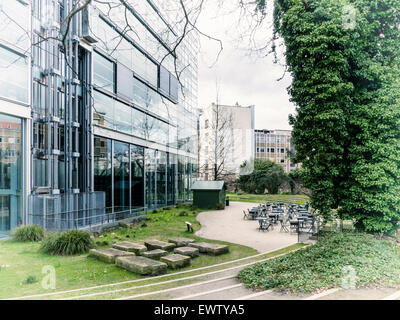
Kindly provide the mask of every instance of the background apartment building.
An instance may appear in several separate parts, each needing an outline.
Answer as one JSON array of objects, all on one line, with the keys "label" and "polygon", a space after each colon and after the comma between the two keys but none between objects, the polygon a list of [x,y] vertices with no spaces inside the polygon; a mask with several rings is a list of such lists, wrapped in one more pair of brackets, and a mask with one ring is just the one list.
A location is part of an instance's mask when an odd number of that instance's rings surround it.
[{"label": "background apartment building", "polygon": [[254,126],[255,106],[242,106],[238,104],[232,106],[228,105],[218,105],[214,103],[202,111],[199,121],[199,178],[203,180],[214,180],[216,170],[219,175],[218,179],[230,180],[238,177],[240,168],[244,161],[248,161],[254,158]]},{"label": "background apartment building", "polygon": [[[50,229],[61,229],[81,227],[101,221],[107,214],[111,220],[133,215],[146,209],[191,200],[190,186],[197,175],[197,77],[199,42],[195,31],[188,34],[176,52],[172,52],[173,44],[183,29],[163,11],[164,2],[152,0],[129,0],[111,8],[100,2],[95,2],[74,16],[64,43],[58,41],[66,16],[71,12],[76,1],[68,0],[0,0],[0,232],[7,232],[22,223],[39,223]],[[180,77],[182,88],[175,74],[175,61],[178,70],[184,69]],[[132,29],[126,30],[126,20]]]},{"label": "background apartment building", "polygon": [[295,155],[295,152],[292,141],[291,132],[290,130],[255,130],[255,159],[267,159],[281,165],[286,173],[288,173],[293,170],[300,167],[300,165],[296,164],[291,161],[291,155]]}]

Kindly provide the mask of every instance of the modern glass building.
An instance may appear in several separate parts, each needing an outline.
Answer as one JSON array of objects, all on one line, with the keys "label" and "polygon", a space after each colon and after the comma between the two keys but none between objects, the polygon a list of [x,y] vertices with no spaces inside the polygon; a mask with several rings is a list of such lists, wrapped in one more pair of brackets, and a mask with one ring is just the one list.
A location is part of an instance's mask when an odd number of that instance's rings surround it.
[{"label": "modern glass building", "polygon": [[175,51],[174,46],[181,34],[180,26],[164,14],[160,4],[149,0],[130,0],[111,6],[103,2],[94,2],[72,18],[64,41],[59,41],[66,29],[65,19],[75,8],[76,0],[0,0],[0,233],[5,233],[20,224],[39,223],[50,229],[64,229],[82,227],[128,217],[151,208],[192,201],[191,185],[197,176],[197,77],[199,42],[195,32],[189,33]]}]

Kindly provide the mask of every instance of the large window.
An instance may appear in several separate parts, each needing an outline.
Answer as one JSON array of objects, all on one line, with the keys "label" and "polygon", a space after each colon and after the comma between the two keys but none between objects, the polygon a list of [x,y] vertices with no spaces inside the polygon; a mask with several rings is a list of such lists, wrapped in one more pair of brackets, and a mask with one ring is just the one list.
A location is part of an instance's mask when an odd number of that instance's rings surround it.
[{"label": "large window", "polygon": [[129,145],[121,142],[115,141],[114,144],[114,202],[114,207],[115,211],[123,211],[127,210],[130,206],[130,202],[129,175],[130,168],[129,155]]},{"label": "large window", "polygon": [[149,208],[154,207],[156,204],[156,165],[157,167],[156,151],[151,149],[146,149],[145,152],[146,175],[146,203]]},{"label": "large window", "polygon": [[94,106],[93,119],[95,124],[112,129],[114,129],[114,101],[112,98],[105,95],[97,91],[94,91]]},{"label": "large window", "polygon": [[21,199],[22,177],[22,123],[21,119],[0,114],[0,194],[0,232],[6,232],[14,228],[20,224],[21,218]]},{"label": "large window", "polygon": [[101,55],[95,52],[94,53],[94,84],[99,87],[107,90],[111,92],[115,92],[115,64],[111,61],[105,58]]},{"label": "large window", "polygon": [[94,142],[94,185],[95,191],[102,191],[106,193],[106,207],[109,208],[113,206],[112,201],[112,141],[109,139],[101,137],[95,137]]},{"label": "large window", "polygon": [[6,47],[0,45],[0,96],[11,99],[19,101],[26,103],[28,102],[28,61],[27,57],[26,57],[6,48]]},{"label": "large window", "polygon": [[166,205],[167,180],[167,154],[164,152],[159,151],[157,154],[157,202],[159,206]]},{"label": "large window", "polygon": [[144,207],[144,149],[145,148],[133,145],[131,147],[131,184],[132,188],[131,193],[132,203],[132,207],[136,208],[140,207]]},{"label": "large window", "polygon": [[14,0],[0,0],[0,38],[4,41],[8,42],[23,49],[28,49],[29,45],[29,18],[30,12],[28,4],[24,4],[20,1]]}]

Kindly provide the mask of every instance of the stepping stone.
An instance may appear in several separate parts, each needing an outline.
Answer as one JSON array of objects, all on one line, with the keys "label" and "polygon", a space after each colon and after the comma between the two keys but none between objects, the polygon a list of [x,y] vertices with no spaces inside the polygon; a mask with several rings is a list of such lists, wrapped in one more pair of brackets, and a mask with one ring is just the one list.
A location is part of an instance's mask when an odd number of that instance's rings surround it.
[{"label": "stepping stone", "polygon": [[137,255],[140,255],[147,250],[146,246],[131,242],[125,241],[123,242],[115,243],[113,246],[113,248],[124,251],[133,252]]},{"label": "stepping stone", "polygon": [[175,248],[175,244],[165,242],[156,240],[148,240],[150,241],[145,241],[145,245],[148,249],[149,250],[153,250],[158,249],[166,251],[170,251],[174,249]]},{"label": "stepping stone", "polygon": [[161,275],[167,273],[167,264],[162,262],[156,261],[145,257],[133,256],[128,257],[120,257],[116,259],[116,265],[120,267],[129,271],[143,275],[150,275],[154,276]]},{"label": "stepping stone", "polygon": [[174,249],[174,253],[182,255],[191,257],[192,258],[198,257],[199,255],[199,249],[191,247],[179,247]]},{"label": "stepping stone", "polygon": [[168,254],[168,252],[163,250],[157,249],[155,250],[147,251],[142,253],[141,255],[144,257],[152,259],[159,260],[161,257],[169,255]]},{"label": "stepping stone", "polygon": [[89,251],[89,255],[94,257],[101,261],[108,263],[115,263],[116,258],[126,256],[135,256],[135,254],[131,252],[124,251],[112,248],[107,248],[109,249],[102,249],[96,250],[98,249],[92,249]]},{"label": "stepping stone", "polygon": [[229,251],[229,246],[225,245],[213,244],[211,243],[202,242],[198,243],[192,243],[188,246],[199,249],[200,254],[201,253],[205,253],[215,255],[219,255],[230,252]]},{"label": "stepping stone", "polygon": [[178,254],[172,254],[161,258],[160,260],[163,262],[165,262],[168,266],[169,267],[173,269],[182,268],[190,265],[190,261],[191,261],[190,257]]},{"label": "stepping stone", "polygon": [[187,238],[172,238],[168,240],[168,242],[173,243],[177,246],[175,247],[186,247],[191,243],[195,242],[195,240]]}]

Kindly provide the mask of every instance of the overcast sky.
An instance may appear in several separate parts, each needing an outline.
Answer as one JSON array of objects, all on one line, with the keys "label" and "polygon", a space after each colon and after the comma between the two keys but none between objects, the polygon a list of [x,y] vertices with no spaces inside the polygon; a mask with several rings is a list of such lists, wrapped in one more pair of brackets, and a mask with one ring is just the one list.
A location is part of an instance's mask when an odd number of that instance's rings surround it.
[{"label": "overcast sky", "polygon": [[[208,1],[206,8],[202,14],[198,25],[200,30],[222,40],[224,49],[216,64],[212,66],[216,59],[220,44],[202,37],[199,68],[199,107],[206,107],[216,100],[216,82],[219,87],[219,99],[221,104],[233,105],[237,102],[241,105],[255,105],[256,129],[291,129],[288,120],[288,115],[295,112],[295,107],[289,100],[286,88],[290,85],[291,78],[287,73],[282,81],[277,81],[284,73],[284,67],[273,63],[272,55],[263,58],[250,56],[247,51],[241,49],[236,36],[237,19],[234,13],[227,14],[225,10],[220,10],[213,5],[213,1]],[[267,27],[265,31],[266,37],[272,34]]]}]

